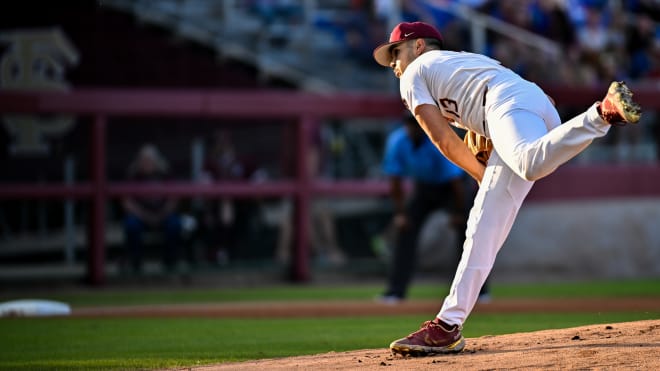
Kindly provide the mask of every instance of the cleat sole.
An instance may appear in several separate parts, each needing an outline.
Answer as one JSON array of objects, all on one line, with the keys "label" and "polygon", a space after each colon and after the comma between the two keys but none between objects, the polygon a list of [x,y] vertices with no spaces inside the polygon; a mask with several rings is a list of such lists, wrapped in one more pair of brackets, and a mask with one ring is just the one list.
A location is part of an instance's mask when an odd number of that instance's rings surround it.
[{"label": "cleat sole", "polygon": [[622,82],[614,82],[610,89],[616,99],[614,99],[614,103],[623,115],[623,119],[628,123],[635,124],[641,119],[641,108],[632,98],[633,94],[627,86]]}]

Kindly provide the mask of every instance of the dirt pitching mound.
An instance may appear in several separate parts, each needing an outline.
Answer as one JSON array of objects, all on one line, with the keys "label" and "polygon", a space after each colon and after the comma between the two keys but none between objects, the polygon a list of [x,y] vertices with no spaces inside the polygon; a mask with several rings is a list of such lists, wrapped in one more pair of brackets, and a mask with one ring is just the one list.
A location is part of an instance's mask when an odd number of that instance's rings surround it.
[{"label": "dirt pitching mound", "polygon": [[612,370],[617,369],[660,370],[660,319],[633,322],[592,325],[573,328],[473,338],[467,339],[466,349],[460,354],[417,358],[394,356],[385,348],[344,352],[340,353],[334,352],[316,355],[213,365],[193,368],[200,371],[223,370],[352,370],[381,370],[385,369],[416,370],[441,369],[482,370],[521,369],[587,369]]}]

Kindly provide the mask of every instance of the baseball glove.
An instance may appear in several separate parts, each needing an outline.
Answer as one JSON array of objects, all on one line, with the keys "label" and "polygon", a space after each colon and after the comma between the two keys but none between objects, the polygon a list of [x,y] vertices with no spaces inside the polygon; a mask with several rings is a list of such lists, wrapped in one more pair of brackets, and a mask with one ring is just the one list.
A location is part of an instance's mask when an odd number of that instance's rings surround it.
[{"label": "baseball glove", "polygon": [[463,138],[464,142],[468,147],[477,160],[485,166],[487,163],[493,148],[491,140],[472,131],[468,130]]}]

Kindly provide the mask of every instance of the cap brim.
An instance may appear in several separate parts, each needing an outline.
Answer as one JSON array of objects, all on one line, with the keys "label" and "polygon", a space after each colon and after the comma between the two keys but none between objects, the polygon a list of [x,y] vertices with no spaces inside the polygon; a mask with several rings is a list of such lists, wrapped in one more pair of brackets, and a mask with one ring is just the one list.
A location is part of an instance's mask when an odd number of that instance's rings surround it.
[{"label": "cap brim", "polygon": [[391,60],[391,55],[390,51],[392,46],[402,43],[405,39],[400,41],[385,43],[380,45],[374,49],[373,56],[377,63],[382,66],[389,67]]}]

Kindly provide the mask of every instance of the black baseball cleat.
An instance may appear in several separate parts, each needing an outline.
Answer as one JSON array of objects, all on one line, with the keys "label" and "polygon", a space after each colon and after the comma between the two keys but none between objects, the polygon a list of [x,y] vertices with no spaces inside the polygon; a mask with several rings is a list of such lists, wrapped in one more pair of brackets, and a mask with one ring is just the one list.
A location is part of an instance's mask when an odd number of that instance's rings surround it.
[{"label": "black baseball cleat", "polygon": [[634,124],[638,122],[641,116],[641,108],[632,98],[633,94],[623,81],[619,82],[616,81],[611,83],[607,94],[598,107],[599,114],[605,121],[612,125],[624,125],[628,123]]},{"label": "black baseball cleat", "polygon": [[460,326],[456,325],[451,326],[437,319],[431,321],[427,321],[423,323],[420,329],[404,338],[396,340],[390,344],[390,349],[393,354],[399,354],[403,356],[411,356],[415,357],[451,353],[457,353],[462,351],[465,345],[465,341],[462,335]]}]

